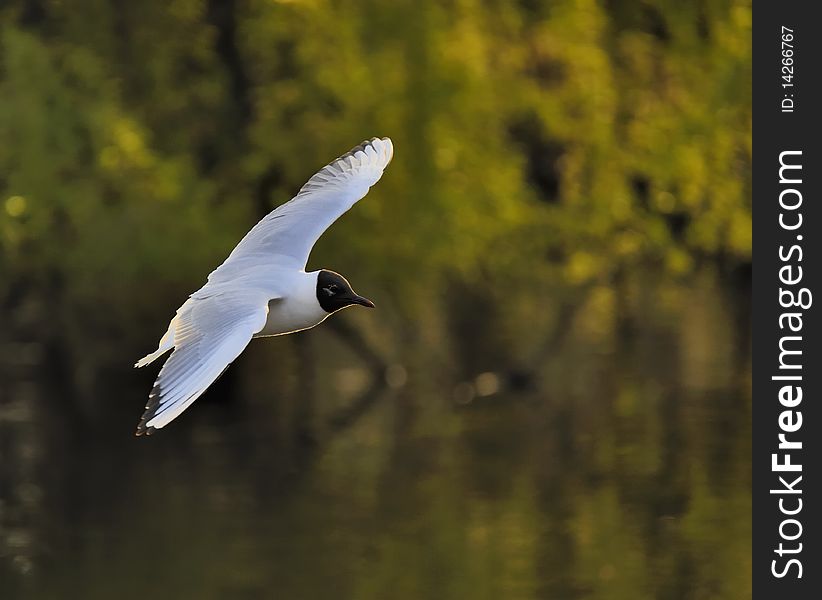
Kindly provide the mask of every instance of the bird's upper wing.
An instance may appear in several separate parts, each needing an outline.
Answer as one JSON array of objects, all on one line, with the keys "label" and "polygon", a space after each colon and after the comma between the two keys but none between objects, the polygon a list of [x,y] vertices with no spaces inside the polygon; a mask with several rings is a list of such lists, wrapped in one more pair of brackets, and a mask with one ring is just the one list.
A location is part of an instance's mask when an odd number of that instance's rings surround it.
[{"label": "bird's upper wing", "polygon": [[263,328],[268,315],[268,298],[258,293],[232,293],[228,292],[200,299],[190,298],[178,311],[172,323],[175,349],[160,371],[137,429],[137,435],[148,433],[169,423],[196,400],[240,354],[255,334]]},{"label": "bird's upper wing", "polygon": [[302,269],[306,265],[311,249],[325,230],[360,199],[364,197],[371,186],[378,181],[393,155],[393,145],[389,138],[373,138],[364,142],[330,163],[310,178],[293,199],[275,209],[254,226],[235,248],[225,262],[209,275],[209,282],[219,282],[232,279],[249,268],[259,267],[263,264],[274,264]]}]

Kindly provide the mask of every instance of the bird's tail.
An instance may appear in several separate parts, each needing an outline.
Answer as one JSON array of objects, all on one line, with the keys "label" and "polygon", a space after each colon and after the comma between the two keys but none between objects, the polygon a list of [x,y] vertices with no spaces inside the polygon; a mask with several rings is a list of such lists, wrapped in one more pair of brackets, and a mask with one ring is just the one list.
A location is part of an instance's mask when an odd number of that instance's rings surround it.
[{"label": "bird's tail", "polygon": [[135,368],[140,368],[149,364],[161,356],[168,351],[174,348],[175,344],[174,339],[174,333],[176,316],[170,323],[167,331],[161,339],[158,345],[158,349],[142,358],[134,364]]}]

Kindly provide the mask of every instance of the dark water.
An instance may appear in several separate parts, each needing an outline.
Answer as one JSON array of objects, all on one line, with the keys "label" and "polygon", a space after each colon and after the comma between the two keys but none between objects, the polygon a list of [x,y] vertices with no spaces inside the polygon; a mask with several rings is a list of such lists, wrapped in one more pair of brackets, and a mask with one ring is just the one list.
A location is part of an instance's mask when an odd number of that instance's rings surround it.
[{"label": "dark water", "polygon": [[[743,598],[750,597],[750,408],[748,348],[738,326],[738,309],[711,283],[654,314],[622,324],[593,344],[584,318],[556,351],[547,354],[535,381],[520,381],[503,373],[458,378],[421,361],[391,374],[392,386],[373,382],[357,363],[318,362],[312,374],[296,374],[289,389],[275,397],[260,399],[254,383],[268,376],[263,366],[279,349],[255,350],[237,366],[237,372],[172,426],[147,440],[130,437],[151,373],[109,374],[90,399],[62,389],[59,374],[41,378],[25,361],[25,347],[16,347],[0,398],[0,598],[18,598],[532,599]],[[328,331],[307,338],[314,348],[335,343]]]}]

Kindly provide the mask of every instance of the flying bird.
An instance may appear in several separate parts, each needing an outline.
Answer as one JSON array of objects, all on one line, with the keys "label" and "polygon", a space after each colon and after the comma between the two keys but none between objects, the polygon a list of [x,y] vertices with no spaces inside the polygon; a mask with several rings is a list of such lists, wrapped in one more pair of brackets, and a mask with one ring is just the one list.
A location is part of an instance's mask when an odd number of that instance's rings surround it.
[{"label": "flying bird", "polygon": [[355,293],[345,278],[331,270],[305,271],[311,249],[325,230],[367,193],[380,177],[394,154],[390,138],[371,138],[331,162],[311,177],[294,198],[272,211],[251,229],[219,267],[209,274],[206,284],[188,298],[176,312],[156,350],[138,361],[134,367],[143,367],[172,350],[157,377],[135,435],[149,434],[169,424],[196,400],[242,352],[253,338],[288,334],[314,327],[338,310],[354,305],[374,308],[372,301]]}]

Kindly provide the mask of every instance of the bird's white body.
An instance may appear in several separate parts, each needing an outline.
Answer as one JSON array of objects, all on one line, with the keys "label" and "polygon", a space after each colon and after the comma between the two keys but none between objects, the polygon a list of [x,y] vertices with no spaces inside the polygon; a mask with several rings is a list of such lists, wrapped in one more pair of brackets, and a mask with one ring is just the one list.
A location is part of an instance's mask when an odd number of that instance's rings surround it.
[{"label": "bird's white body", "polygon": [[327,318],[331,314],[322,309],[317,299],[316,290],[319,271],[308,272],[301,271],[292,279],[290,289],[283,297],[269,300],[267,320],[262,330],[254,334],[254,338],[259,337],[273,336],[296,332],[316,326]]},{"label": "bird's white body", "polygon": [[[147,365],[173,348],[172,354],[162,367],[138,428],[138,434],[148,433],[169,423],[198,398],[243,350],[252,338],[286,334],[312,327],[322,322],[330,313],[318,301],[318,271],[306,272],[305,267],[312,247],[325,230],[367,193],[368,189],[378,181],[393,155],[393,146],[389,138],[373,138],[332,162],[311,177],[294,198],[271,212],[249,231],[222,264],[209,275],[207,283],[187,299],[171,321],[156,350],[136,363],[137,368]],[[357,297],[360,302],[373,307],[367,299]]]}]

